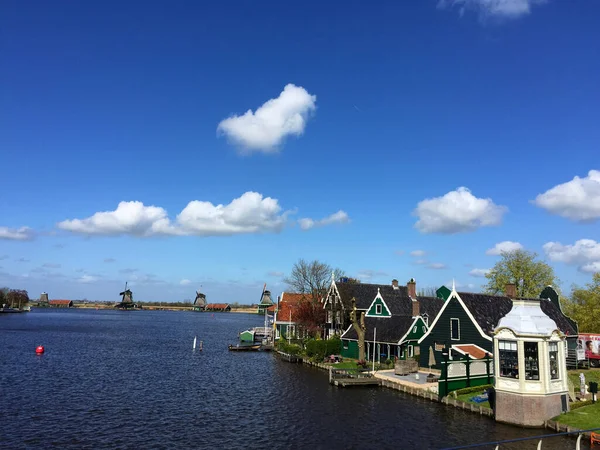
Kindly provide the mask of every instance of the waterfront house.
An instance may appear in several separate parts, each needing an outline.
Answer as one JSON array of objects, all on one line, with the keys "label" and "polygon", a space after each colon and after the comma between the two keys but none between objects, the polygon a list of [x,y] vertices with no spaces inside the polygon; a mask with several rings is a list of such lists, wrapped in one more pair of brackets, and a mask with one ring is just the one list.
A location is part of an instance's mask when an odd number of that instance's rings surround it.
[{"label": "waterfront house", "polygon": [[298,333],[297,325],[295,317],[301,302],[305,301],[309,301],[309,297],[303,294],[283,292],[279,298],[274,317],[275,339],[286,338],[291,337],[296,338]]},{"label": "waterfront house", "polygon": [[[448,351],[448,359],[463,359],[467,354],[474,359],[483,359],[488,353],[493,357],[493,333],[501,318],[510,312],[513,303],[512,299],[516,299],[516,286],[512,284],[507,284],[504,296],[498,296],[475,293],[456,292],[455,287],[437,292],[445,292],[446,298],[440,311],[431,324],[427,332],[417,341],[421,349],[420,366],[427,367],[429,363],[429,351],[424,351],[432,347],[436,362],[435,367],[440,369],[444,351]],[[564,315],[558,304],[558,294],[551,288],[545,288],[542,294],[545,298],[541,299],[540,304],[543,312],[555,321],[560,331],[568,336],[567,341],[573,341],[572,345],[576,346],[577,327],[576,323]],[[556,301],[552,300],[552,291],[556,296]]]},{"label": "waterfront house", "polygon": [[73,307],[73,301],[69,300],[59,299],[55,299],[57,300],[49,300],[49,306],[55,308],[68,308]]},{"label": "waterfront house", "polygon": [[231,307],[229,304],[225,303],[210,303],[212,304],[207,304],[205,308],[205,311],[212,312],[229,312],[231,311]]},{"label": "waterfront house", "polygon": [[[355,284],[351,290],[353,294],[360,294],[367,295],[376,289],[376,293],[371,299],[365,310],[365,343],[366,357],[372,359],[375,353],[375,359],[379,361],[387,359],[406,359],[419,354],[418,340],[424,335],[428,328],[429,320],[437,315],[443,304],[443,299],[432,297],[425,297],[416,295],[416,283],[413,278],[404,286],[399,286],[398,281],[394,279],[391,285],[363,285]],[[342,341],[342,356],[352,358],[358,358],[358,340],[357,333],[350,323],[341,337]],[[340,298],[346,289],[340,286]],[[360,303],[365,305],[367,298],[361,298]],[[359,298],[355,296],[358,310]]]}]

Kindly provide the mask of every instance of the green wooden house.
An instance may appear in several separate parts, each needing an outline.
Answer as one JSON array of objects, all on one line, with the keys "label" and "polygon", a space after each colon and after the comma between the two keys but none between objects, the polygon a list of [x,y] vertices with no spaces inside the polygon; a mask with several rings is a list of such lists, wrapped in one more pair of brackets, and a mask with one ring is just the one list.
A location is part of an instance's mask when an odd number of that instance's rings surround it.
[{"label": "green wooden house", "polygon": [[[440,369],[444,351],[448,353],[448,359],[460,359],[465,358],[467,354],[473,359],[482,359],[493,352],[493,332],[500,319],[512,309],[512,298],[516,298],[514,285],[508,285],[506,291],[508,295],[498,296],[475,293],[457,292],[454,287],[450,290],[446,288],[437,291],[444,294],[446,298],[442,307],[427,331],[418,341],[421,350],[420,357],[420,366],[424,367],[428,366],[429,353],[428,349],[432,347],[436,362],[434,368]],[[557,325],[563,333],[575,340],[577,335],[576,323],[564,315],[559,306],[547,297],[541,303],[541,308]]]},{"label": "green wooden house", "polygon": [[[435,317],[443,304],[443,300],[438,298],[416,296],[416,284],[413,279],[405,286],[399,286],[394,279],[390,288],[386,285],[377,287],[376,295],[372,297],[369,304],[365,309],[365,343],[366,357],[371,361],[375,355],[375,360],[380,361],[388,359],[404,359],[418,354],[418,341],[427,330],[429,317]],[[357,334],[351,323],[342,335],[342,356],[349,358],[358,358],[358,345]],[[367,292],[377,285],[371,285],[362,291]],[[353,290],[354,294],[359,292],[358,288]],[[364,306],[366,299],[361,299]]]}]

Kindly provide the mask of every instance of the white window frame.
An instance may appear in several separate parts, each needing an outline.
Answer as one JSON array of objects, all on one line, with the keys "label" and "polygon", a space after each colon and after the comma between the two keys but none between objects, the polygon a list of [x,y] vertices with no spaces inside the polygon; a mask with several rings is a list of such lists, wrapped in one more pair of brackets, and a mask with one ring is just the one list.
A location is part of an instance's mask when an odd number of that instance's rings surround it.
[{"label": "white window frame", "polygon": [[[451,340],[456,341],[460,341],[460,319],[458,318],[451,318],[450,321],[450,328]],[[453,337],[452,332],[453,327],[452,325],[453,321],[456,321],[458,325],[458,337],[456,338]]]},{"label": "white window frame", "polygon": [[421,317],[424,322],[426,326],[429,326],[428,320],[429,318],[427,313],[425,313],[421,315]]},{"label": "white window frame", "polygon": [[408,357],[413,357],[414,355],[414,347],[411,345],[409,345],[408,348]]},{"label": "white window frame", "polygon": [[382,314],[382,305],[380,304],[376,304],[376,309],[375,314]]}]

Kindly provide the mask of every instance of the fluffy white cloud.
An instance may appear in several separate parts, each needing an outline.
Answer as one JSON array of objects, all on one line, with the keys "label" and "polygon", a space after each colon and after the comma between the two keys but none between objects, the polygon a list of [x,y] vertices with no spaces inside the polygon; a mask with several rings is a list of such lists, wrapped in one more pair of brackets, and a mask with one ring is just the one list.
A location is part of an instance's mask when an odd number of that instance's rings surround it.
[{"label": "fluffy white cloud", "polygon": [[357,275],[358,280],[367,281],[372,279],[375,277],[379,277],[388,276],[387,272],[367,269],[362,269],[364,270],[359,271]]},{"label": "fluffy white cloud", "polygon": [[581,178],[576,176],[570,181],[556,186],[543,193],[538,195],[534,201],[534,204],[554,214],[579,222],[591,222],[600,218],[600,170],[590,170],[587,177]]},{"label": "fluffy white cloud", "polygon": [[95,276],[85,274],[76,280],[79,283],[87,284],[96,282],[99,278]]},{"label": "fluffy white cloud", "polygon": [[13,228],[5,227],[0,227],[0,239],[11,240],[19,240],[23,241],[26,240],[30,240],[34,238],[34,233],[32,229],[28,227]]},{"label": "fluffy white cloud", "polygon": [[506,252],[510,252],[523,249],[523,245],[518,242],[508,241],[498,242],[493,248],[488,249],[486,252],[487,255],[499,256]]},{"label": "fluffy white cloud", "polygon": [[341,210],[324,218],[320,220],[316,220],[308,218],[303,218],[298,220],[299,225],[302,230],[308,230],[315,227],[319,227],[334,224],[344,224],[350,221],[348,214],[345,211]]},{"label": "fluffy white cloud", "polygon": [[478,228],[488,226],[496,226],[500,224],[503,216],[507,211],[506,207],[497,205],[489,198],[485,199],[475,197],[467,187],[460,187],[456,190],[449,192],[443,196],[424,200],[419,202],[413,214],[419,218],[415,226],[421,233],[432,233],[451,234],[474,231]]},{"label": "fluffy white cloud", "polygon": [[477,269],[472,269],[468,274],[474,277],[485,277],[490,271],[490,269],[479,269],[475,268]]},{"label": "fluffy white cloud", "polygon": [[415,250],[410,252],[410,256],[417,257],[422,257],[426,255],[426,251],[422,250]]},{"label": "fluffy white cloud", "polygon": [[460,8],[460,13],[462,16],[467,9],[471,9],[477,11],[482,17],[493,16],[508,18],[517,18],[530,13],[533,5],[545,3],[548,0],[439,0],[438,7],[443,8],[457,6]]},{"label": "fluffy white cloud", "polygon": [[187,285],[191,284],[191,280],[187,279],[182,279],[179,284],[183,286],[187,286]]},{"label": "fluffy white cloud", "polygon": [[543,245],[544,252],[551,261],[557,262],[561,262],[572,265],[578,265],[580,270],[586,272],[595,272],[600,270],[600,242],[590,239],[581,239],[570,245],[564,245],[559,242],[549,242]]},{"label": "fluffy white cloud", "polygon": [[310,113],[316,109],[316,96],[308,93],[304,88],[288,83],[277,98],[271,99],[266,102],[255,111],[249,110],[244,114],[240,116],[235,115],[220,122],[217,129],[218,134],[223,134],[234,143],[249,151],[261,151],[267,153],[274,152],[287,136],[293,135],[298,136],[303,133]]},{"label": "fluffy white cloud", "polygon": [[447,267],[445,264],[441,263],[432,263],[427,266],[430,269],[439,270],[446,269]]},{"label": "fluffy white cloud", "polygon": [[120,202],[116,210],[97,213],[88,218],[68,220],[59,223],[58,227],[64,230],[89,235],[129,235],[141,237],[160,235],[180,235],[217,236],[280,231],[285,224],[288,212],[281,213],[281,208],[277,200],[269,197],[264,198],[261,194],[254,192],[247,192],[227,205],[216,205],[203,201],[192,201],[184,208],[174,222],[170,220],[165,209],[154,206],[146,206],[139,201]]}]

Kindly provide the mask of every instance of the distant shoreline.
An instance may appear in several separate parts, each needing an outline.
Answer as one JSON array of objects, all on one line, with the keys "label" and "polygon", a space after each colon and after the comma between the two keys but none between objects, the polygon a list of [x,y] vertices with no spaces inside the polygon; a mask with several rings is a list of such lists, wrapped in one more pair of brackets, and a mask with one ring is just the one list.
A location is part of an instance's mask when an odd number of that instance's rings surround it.
[{"label": "distant shoreline", "polygon": [[[167,304],[162,306],[153,305],[149,306],[142,305],[142,310],[155,310],[178,311],[182,311],[201,312],[199,311],[194,311],[192,306],[169,306]],[[89,303],[85,304],[74,304],[72,308],[85,309],[96,309],[111,310],[115,309],[114,306],[105,304],[94,304]],[[239,313],[254,314],[258,315],[257,310],[254,308],[245,307],[247,308],[232,308],[230,312],[233,313]],[[203,313],[216,313],[210,311],[206,311]],[[227,313],[225,312],[216,312],[220,313]],[[61,309],[59,308],[51,308],[54,309]]]}]

